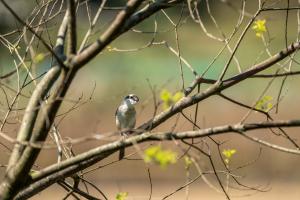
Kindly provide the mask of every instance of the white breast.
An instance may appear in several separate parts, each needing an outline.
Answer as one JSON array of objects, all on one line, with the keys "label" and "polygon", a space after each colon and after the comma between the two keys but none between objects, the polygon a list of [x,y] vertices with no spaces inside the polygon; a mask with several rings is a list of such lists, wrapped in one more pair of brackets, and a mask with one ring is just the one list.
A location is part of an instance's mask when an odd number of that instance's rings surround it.
[{"label": "white breast", "polygon": [[118,109],[116,113],[116,124],[118,129],[121,130],[125,130],[132,129],[135,127],[136,119],[136,113],[135,109],[133,105],[123,104],[118,108]]}]

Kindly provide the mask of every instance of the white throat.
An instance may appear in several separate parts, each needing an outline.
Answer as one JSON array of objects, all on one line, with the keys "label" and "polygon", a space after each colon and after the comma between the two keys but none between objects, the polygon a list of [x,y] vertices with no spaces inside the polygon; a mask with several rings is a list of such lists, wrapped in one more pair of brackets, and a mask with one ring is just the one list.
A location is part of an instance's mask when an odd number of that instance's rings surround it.
[{"label": "white throat", "polygon": [[124,100],[122,103],[122,105],[127,107],[130,108],[134,107],[134,103],[133,105],[132,102],[129,100]]}]

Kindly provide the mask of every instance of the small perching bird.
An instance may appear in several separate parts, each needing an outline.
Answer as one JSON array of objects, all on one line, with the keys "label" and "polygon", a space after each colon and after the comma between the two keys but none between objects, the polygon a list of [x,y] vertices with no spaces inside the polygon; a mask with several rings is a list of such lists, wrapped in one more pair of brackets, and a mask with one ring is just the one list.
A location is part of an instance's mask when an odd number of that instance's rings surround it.
[{"label": "small perching bird", "polygon": [[[136,113],[134,105],[139,102],[139,98],[134,94],[130,94],[126,96],[125,96],[119,107],[117,109],[115,114],[116,122],[116,126],[123,136],[125,136],[135,127],[136,119]],[[121,150],[120,148],[119,159],[120,160],[124,157],[125,153],[125,148],[122,148]]]}]

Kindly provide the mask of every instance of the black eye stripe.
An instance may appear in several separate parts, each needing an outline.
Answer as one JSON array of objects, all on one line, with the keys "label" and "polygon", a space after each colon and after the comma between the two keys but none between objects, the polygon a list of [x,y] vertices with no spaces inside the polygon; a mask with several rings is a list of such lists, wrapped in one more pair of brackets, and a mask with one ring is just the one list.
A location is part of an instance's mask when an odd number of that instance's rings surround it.
[{"label": "black eye stripe", "polygon": [[137,102],[139,101],[139,98],[135,95],[127,95],[127,97],[126,95],[124,99],[131,99]]},{"label": "black eye stripe", "polygon": [[133,95],[132,96],[131,94],[130,99],[137,101],[139,100],[137,96]]}]

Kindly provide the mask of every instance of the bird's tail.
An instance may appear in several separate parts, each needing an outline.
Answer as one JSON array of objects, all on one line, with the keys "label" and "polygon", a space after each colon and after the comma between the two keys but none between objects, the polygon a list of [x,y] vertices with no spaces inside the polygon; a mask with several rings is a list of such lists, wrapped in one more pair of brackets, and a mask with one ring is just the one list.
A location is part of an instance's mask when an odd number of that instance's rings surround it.
[{"label": "bird's tail", "polygon": [[124,158],[125,154],[125,148],[121,148],[119,154],[119,160],[122,160]]}]

